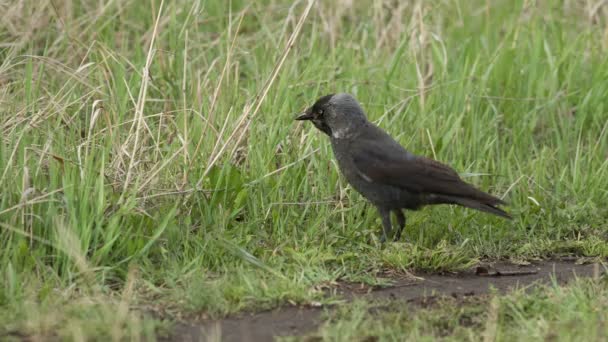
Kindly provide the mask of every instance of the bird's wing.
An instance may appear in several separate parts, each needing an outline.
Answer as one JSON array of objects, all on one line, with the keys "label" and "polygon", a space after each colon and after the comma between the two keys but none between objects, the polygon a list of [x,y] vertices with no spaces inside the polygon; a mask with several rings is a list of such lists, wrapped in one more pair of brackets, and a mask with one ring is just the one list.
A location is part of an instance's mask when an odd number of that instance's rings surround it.
[{"label": "bird's wing", "polygon": [[462,180],[452,168],[434,160],[413,155],[404,150],[399,151],[393,148],[387,150],[382,148],[384,144],[380,141],[367,140],[357,144],[356,148],[351,148],[354,164],[359,175],[369,182],[391,185],[416,193],[427,193],[463,197],[488,201],[499,204],[500,200],[475,188]]}]

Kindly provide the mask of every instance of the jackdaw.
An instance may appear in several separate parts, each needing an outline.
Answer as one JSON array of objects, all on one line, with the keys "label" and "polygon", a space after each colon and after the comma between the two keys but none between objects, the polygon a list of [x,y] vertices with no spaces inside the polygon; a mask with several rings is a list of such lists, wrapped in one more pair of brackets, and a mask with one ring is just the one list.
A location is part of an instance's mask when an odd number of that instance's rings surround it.
[{"label": "jackdaw", "polygon": [[367,120],[365,113],[355,98],[345,93],[325,95],[316,101],[314,105],[298,116],[295,120],[309,120],[321,131],[330,137],[331,145],[341,172],[353,188],[375,205],[382,219],[383,231],[380,242],[384,242],[391,233],[391,210],[396,214],[398,229],[394,237],[395,241],[399,240],[406,222],[402,209],[416,210],[425,205],[446,204],[456,204],[511,219],[510,215],[496,206],[505,203],[500,199],[484,192],[463,181],[452,168],[432,159],[414,155],[406,150],[383,130]]}]

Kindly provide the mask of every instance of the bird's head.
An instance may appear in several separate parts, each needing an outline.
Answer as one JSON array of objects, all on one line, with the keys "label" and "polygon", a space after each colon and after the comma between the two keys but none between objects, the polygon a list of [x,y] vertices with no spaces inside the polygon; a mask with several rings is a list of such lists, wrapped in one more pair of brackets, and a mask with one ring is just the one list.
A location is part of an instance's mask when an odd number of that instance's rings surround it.
[{"label": "bird's head", "polygon": [[355,133],[357,128],[365,124],[367,121],[364,111],[354,97],[344,92],[339,94],[334,94],[326,95],[318,99],[311,107],[295,118],[295,120],[306,120],[310,121],[320,130],[331,137],[339,139],[351,136]]}]

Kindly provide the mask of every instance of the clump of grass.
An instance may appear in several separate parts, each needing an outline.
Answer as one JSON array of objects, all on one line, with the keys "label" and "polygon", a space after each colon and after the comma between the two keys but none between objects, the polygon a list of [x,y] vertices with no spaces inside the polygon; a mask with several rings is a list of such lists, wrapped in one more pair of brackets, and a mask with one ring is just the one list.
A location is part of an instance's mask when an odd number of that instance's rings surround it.
[{"label": "clump of grass", "polygon": [[393,245],[383,252],[382,259],[388,268],[401,269],[404,271],[413,270],[431,271],[432,272],[465,270],[473,266],[477,260],[466,250],[466,243],[460,246],[456,247],[451,246],[444,240],[432,249],[428,249],[420,246],[412,245],[401,246],[397,245]]}]

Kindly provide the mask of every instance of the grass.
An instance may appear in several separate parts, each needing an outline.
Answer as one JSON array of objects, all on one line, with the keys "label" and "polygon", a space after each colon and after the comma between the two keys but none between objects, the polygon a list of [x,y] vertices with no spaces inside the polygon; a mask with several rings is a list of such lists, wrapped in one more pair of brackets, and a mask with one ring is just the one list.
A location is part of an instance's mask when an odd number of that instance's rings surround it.
[{"label": "grass", "polygon": [[[572,2],[501,1],[317,2],[307,14],[307,3],[270,0],[251,3],[247,1],[94,2],[17,0],[0,6],[0,131],[0,317],[6,330],[30,335],[97,336],[105,334],[91,327],[110,323],[116,338],[138,338],[165,324],[124,309],[117,320],[116,307],[157,307],[174,312],[204,312],[215,317],[242,310],[324,299],[316,286],[342,278],[376,283],[383,270],[457,270],[483,259],[530,259],[562,255],[608,257],[608,113],[606,7]],[[348,91],[358,98],[371,118],[414,153],[431,156],[450,164],[481,188],[507,198],[515,220],[509,222],[461,208],[439,207],[408,214],[407,242],[378,246],[380,223],[375,211],[340,178],[327,140],[310,126],[293,122],[293,115],[323,94]],[[62,314],[49,313],[60,306]],[[30,313],[38,312],[41,324]],[[123,324],[127,318],[139,324]]]}]

